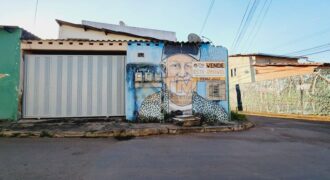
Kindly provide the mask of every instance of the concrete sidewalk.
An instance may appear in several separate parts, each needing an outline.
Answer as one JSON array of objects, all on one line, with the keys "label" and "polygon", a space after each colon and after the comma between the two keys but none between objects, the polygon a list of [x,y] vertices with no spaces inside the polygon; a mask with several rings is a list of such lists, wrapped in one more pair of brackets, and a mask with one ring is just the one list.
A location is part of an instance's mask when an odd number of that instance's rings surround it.
[{"label": "concrete sidewalk", "polygon": [[17,123],[12,123],[4,122],[0,123],[0,137],[79,137],[92,138],[105,137],[128,138],[133,137],[154,135],[169,134],[199,133],[210,132],[219,132],[240,131],[248,129],[254,126],[253,122],[248,121],[236,122],[231,125],[211,126],[180,127],[172,124],[152,123],[130,123],[119,121],[101,121],[96,122],[80,121],[50,122],[52,121],[21,121]]},{"label": "concrete sidewalk", "polygon": [[274,118],[284,118],[290,120],[290,119],[295,120],[313,121],[316,122],[330,122],[330,116],[311,115],[291,114],[286,114],[274,113],[258,112],[240,111],[239,113],[241,114],[254,116],[258,116]]}]

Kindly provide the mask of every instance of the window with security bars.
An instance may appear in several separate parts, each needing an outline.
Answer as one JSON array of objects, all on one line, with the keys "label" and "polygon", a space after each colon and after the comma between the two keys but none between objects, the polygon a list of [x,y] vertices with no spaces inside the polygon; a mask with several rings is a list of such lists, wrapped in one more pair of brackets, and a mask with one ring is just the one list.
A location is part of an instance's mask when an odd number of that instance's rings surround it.
[{"label": "window with security bars", "polygon": [[207,98],[210,100],[226,100],[226,90],[225,81],[212,81],[207,83]]}]

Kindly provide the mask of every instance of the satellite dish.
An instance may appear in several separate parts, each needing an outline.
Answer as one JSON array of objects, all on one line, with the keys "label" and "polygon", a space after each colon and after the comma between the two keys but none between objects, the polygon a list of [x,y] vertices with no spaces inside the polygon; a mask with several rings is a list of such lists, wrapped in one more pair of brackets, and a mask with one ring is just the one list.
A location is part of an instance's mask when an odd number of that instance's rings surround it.
[{"label": "satellite dish", "polygon": [[119,25],[121,26],[125,26],[126,25],[123,21],[119,21]]},{"label": "satellite dish", "polygon": [[194,33],[190,33],[188,36],[188,42],[202,42],[202,40],[198,35]]}]

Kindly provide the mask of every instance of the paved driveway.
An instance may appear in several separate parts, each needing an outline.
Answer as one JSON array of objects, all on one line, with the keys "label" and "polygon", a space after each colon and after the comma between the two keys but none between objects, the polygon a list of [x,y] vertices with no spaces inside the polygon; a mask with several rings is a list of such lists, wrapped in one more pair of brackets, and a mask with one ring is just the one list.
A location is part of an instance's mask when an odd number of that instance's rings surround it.
[{"label": "paved driveway", "polygon": [[195,134],[176,136],[169,135],[139,138],[123,141],[118,141],[112,138],[104,139],[62,139],[34,138],[30,139],[0,138],[0,179],[137,179],[330,179],[330,123],[314,123],[272,118],[254,117],[250,115],[249,119],[257,123],[257,127],[247,131],[241,132],[201,134]]}]

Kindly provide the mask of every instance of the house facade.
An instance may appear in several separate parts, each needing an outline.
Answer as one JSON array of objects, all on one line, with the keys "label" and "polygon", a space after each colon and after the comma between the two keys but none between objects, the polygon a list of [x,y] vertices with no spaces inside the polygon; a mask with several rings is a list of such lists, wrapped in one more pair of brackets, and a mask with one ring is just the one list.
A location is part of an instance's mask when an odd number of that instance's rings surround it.
[{"label": "house facade", "polygon": [[141,34],[131,29],[115,29],[105,24],[83,24],[79,25],[66,22],[58,21],[60,28],[60,34],[59,39],[37,40],[33,39],[20,41],[20,51],[23,57],[17,60],[23,65],[19,82],[23,84],[19,88],[23,95],[19,100],[22,108],[17,110],[19,116],[10,119],[70,118],[77,117],[122,117],[130,121],[164,122],[173,117],[180,116],[198,116],[211,123],[219,121],[224,123],[228,121],[230,116],[228,82],[228,57],[226,48],[201,42],[178,42],[169,40],[176,40],[174,33],[152,30],[147,34]]},{"label": "house facade", "polygon": [[262,54],[249,54],[247,55],[233,55],[229,57],[229,69],[231,108],[241,111],[264,113],[293,114],[308,115],[317,115],[328,116],[330,111],[328,102],[329,102],[330,83],[329,79],[330,65],[326,63],[298,63],[299,57],[278,56]]},{"label": "house facade", "polygon": [[[276,71],[276,67],[270,65],[279,64],[286,64],[293,65],[298,64],[299,57],[282,56],[266,54],[258,53],[254,54],[238,54],[229,56],[229,69],[230,77],[229,75],[230,83],[230,87],[234,87],[236,84],[253,82],[270,78],[277,78],[269,74],[265,75],[259,73],[262,71],[259,67],[265,67],[269,65],[269,69],[274,68],[274,71]],[[285,72],[286,76],[291,76],[294,71]],[[268,77],[261,77],[266,76]]]}]

